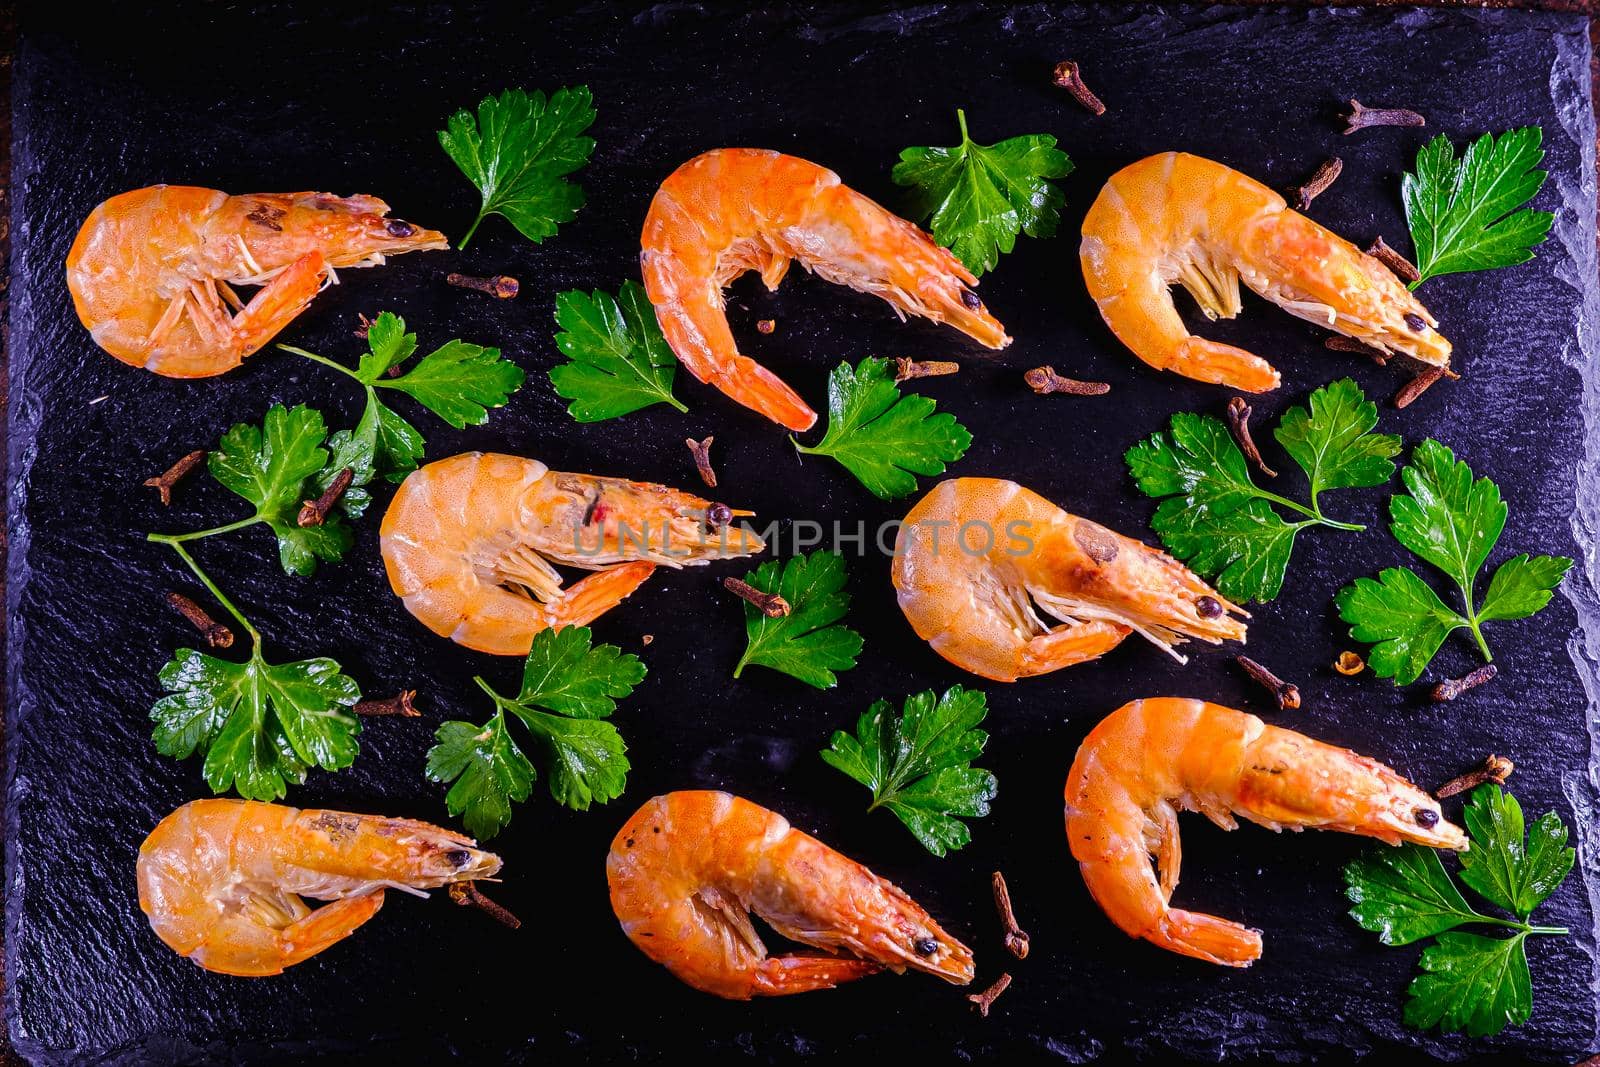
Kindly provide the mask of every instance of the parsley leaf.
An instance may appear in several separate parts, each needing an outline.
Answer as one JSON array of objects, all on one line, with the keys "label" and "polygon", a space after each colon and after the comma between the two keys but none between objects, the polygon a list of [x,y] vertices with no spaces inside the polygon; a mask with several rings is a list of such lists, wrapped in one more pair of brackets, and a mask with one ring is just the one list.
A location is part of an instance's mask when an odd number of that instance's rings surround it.
[{"label": "parsley leaf", "polygon": [[814,446],[805,446],[791,439],[800,453],[831,456],[844,466],[875,495],[884,500],[906,495],[917,489],[916,475],[938,475],[965,453],[972,440],[970,433],[950,413],[935,414],[935,401],[917,394],[902,395],[886,359],[866,358],[854,369],[842,362],[829,376],[829,419],[823,438]]},{"label": "parsley leaf", "polygon": [[853,668],[864,642],[858,632],[837,623],[846,614],[850,601],[844,559],[836,553],[821,550],[785,561],[771,560],[745,576],[745,582],[762,592],[779,594],[790,606],[790,614],[772,619],[748,603],[744,604],[747,646],[732,675],[738,679],[747,665],[763,666],[784,673],[821,690],[838,684],[835,672]]},{"label": "parsley leaf", "polygon": [[1390,497],[1391,532],[1402,545],[1446,574],[1458,587],[1462,610],[1449,609],[1432,589],[1409,568],[1387,568],[1376,581],[1363,578],[1340,590],[1334,599],[1342,618],[1352,625],[1351,636],[1360,642],[1377,642],[1371,662],[1378,677],[1392,677],[1397,685],[1417,680],[1449,633],[1464,627],[1472,632],[1486,662],[1493,660],[1481,626],[1489,620],[1523,618],[1543,608],[1573,562],[1565,557],[1519,555],[1503,563],[1494,574],[1481,606],[1475,596],[1476,577],[1500,538],[1508,511],[1493,480],[1475,477],[1469,466],[1436,440],[1426,438],[1415,450],[1401,477],[1408,492]]},{"label": "parsley leaf", "polygon": [[[1335,521],[1324,514],[1318,497],[1324,490],[1378,485],[1390,478],[1401,442],[1397,436],[1375,433],[1378,411],[1351,379],[1342,379],[1312,392],[1307,406],[1288,409],[1275,432],[1276,439],[1307,477],[1310,487],[1310,504],[1302,504],[1261,488],[1253,482],[1245,457],[1220,419],[1195,413],[1180,413],[1172,417],[1169,428],[1130,448],[1125,458],[1131,474],[1143,493],[1162,500],[1151,525],[1169,551],[1203,576],[1215,578],[1218,590],[1231,600],[1272,600],[1280,591],[1298,531],[1316,525],[1359,531],[1361,526]],[[1302,518],[1287,522],[1272,505],[1287,508]]]},{"label": "parsley leaf", "polygon": [[345,710],[360,701],[359,687],[329,658],[270,665],[262,658],[258,640],[246,662],[230,662],[181,647],[159,673],[159,681],[170,694],[158,700],[151,710],[156,748],[164,755],[183,759],[198,752],[204,757],[203,772],[208,784],[218,794],[232,788],[247,799],[269,801],[284,797],[288,783],[300,784],[312,765],[334,772],[352,763],[358,751],[359,720]]},{"label": "parsley leaf", "polygon": [[500,356],[498,349],[451,340],[413,365],[406,373],[391,376],[391,372],[413,357],[419,347],[416,334],[407,332],[403,318],[385,310],[367,328],[368,351],[362,354],[355,370],[320,355],[282,343],[278,347],[325,365],[357,381],[364,389],[367,403],[355,428],[336,432],[328,442],[332,455],[315,484],[320,493],[344,467],[353,470],[352,484],[340,501],[342,509],[350,518],[359,517],[372,500],[367,486],[376,476],[397,483],[417,467],[424,455],[425,439],[410,422],[382,402],[378,389],[393,389],[406,393],[457,429],[486,422],[488,409],[503,406],[525,381],[523,370]]},{"label": "parsley leaf", "polygon": [[526,237],[538,244],[557,232],[558,225],[571,220],[584,202],[583,189],[565,179],[588,161],[596,142],[582,135],[596,118],[590,91],[586,86],[559,89],[547,98],[544,93],[510,89],[480,101],[476,118],[464,108],[451,116],[437,138],[445,152],[479,189],[482,201],[479,213],[457,247],[464,249],[480,222],[489,214],[502,214]]},{"label": "parsley leaf", "polygon": [[[220,484],[256,507],[252,518],[220,529],[233,529],[257,523],[267,523],[277,538],[281,565],[287,573],[305,576],[315,572],[317,560],[338,561],[354,541],[350,529],[335,515],[319,526],[301,527],[296,522],[303,500],[316,495],[311,480],[323,470],[330,454],[322,447],[328,433],[321,412],[301,404],[290,410],[279,404],[269,409],[260,427],[246,423],[235,424],[223,437],[208,459],[209,470]],[[203,531],[199,537],[219,531]]]},{"label": "parsley leaf", "polygon": [[969,765],[983,752],[988,735],[976,728],[986,715],[986,697],[982,692],[955,686],[940,695],[931,690],[909,696],[898,718],[887,700],[878,700],[858,719],[855,736],[836,730],[821,759],[871,790],[873,799],[868,811],[888,807],[931,853],[940,857],[971,842],[970,828],[957,817],[985,817],[998,785],[992,773]]},{"label": "parsley leaf", "polygon": [[454,783],[446,795],[447,808],[478,838],[491,838],[511,820],[511,803],[527,799],[537,772],[509,731],[507,713],[522,721],[538,745],[549,790],[557,802],[584,811],[594,802],[605,803],[622,794],[629,768],[624,741],[614,726],[605,720],[644,678],[647,669],[639,659],[609,644],[591,648],[591,631],[579,626],[538,632],[525,662],[521,690],[512,698],[497,693],[481,677],[474,679],[496,704],[495,715],[481,726],[453,719],[440,725],[429,753],[425,774],[432,781]]},{"label": "parsley leaf", "polygon": [[[1348,864],[1344,873],[1352,915],[1363,928],[1377,932],[1384,944],[1399,945],[1438,935],[1420,956],[1421,973],[1411,983],[1403,1017],[1409,1026],[1486,1036],[1527,1021],[1532,1011],[1532,986],[1525,946],[1529,935],[1563,935],[1567,929],[1529,925],[1528,916],[1569,874],[1576,856],[1566,845],[1567,829],[1553,811],[1538,819],[1525,839],[1522,809],[1513,796],[1491,784],[1473,791],[1464,812],[1471,848],[1460,855],[1462,882],[1489,901],[1516,916],[1515,920],[1484,914],[1469,906],[1446,872],[1436,851],[1415,845],[1378,849]],[[1496,938],[1454,930],[1465,924],[1504,926],[1514,931],[1510,937]]]},{"label": "parsley leaf", "polygon": [[1535,169],[1543,157],[1541,128],[1534,126],[1507,131],[1498,137],[1486,133],[1471,144],[1458,163],[1448,137],[1441,133],[1419,151],[1416,172],[1403,175],[1402,193],[1420,277],[1410,288],[1433,276],[1514,265],[1533,259],[1532,248],[1545,240],[1555,215],[1524,208],[1543,185],[1547,172]]},{"label": "parsley leaf", "polygon": [[1019,232],[1040,239],[1055,235],[1065,194],[1046,179],[1062,179],[1074,170],[1072,162],[1056,146],[1056,138],[1046,135],[1018,136],[984,147],[969,138],[964,111],[957,111],[962,143],[954,148],[913,147],[903,150],[891,176],[897,184],[912,187],[913,213],[918,220],[930,220],[935,241],[951,250],[976,277],[995,267],[1000,254],[1012,251]]},{"label": "parsley leaf", "polygon": [[629,279],[622,284],[619,299],[599,290],[588,296],[578,289],[557,295],[555,318],[562,330],[555,335],[556,345],[569,361],[548,371],[558,395],[572,401],[567,410],[577,422],[594,422],[617,417],[661,402],[683,411],[688,410],[672,393],[676,359],[663,337],[654,310],[641,285]]}]

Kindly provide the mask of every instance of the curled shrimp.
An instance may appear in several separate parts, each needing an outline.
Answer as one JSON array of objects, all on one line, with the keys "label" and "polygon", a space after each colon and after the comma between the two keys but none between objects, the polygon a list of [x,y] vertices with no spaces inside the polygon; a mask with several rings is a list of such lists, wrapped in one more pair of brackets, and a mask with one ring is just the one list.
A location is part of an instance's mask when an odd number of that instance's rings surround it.
[{"label": "curled shrimp", "polygon": [[[720,791],[680,791],[649,799],[615,836],[606,862],[611,903],[624,932],[642,952],[694,988],[729,999],[784,995],[828,988],[887,969],[900,972],[909,966],[963,986],[973,978],[973,955],[902,891],[864,867],[795,828],[780,815],[747,800]],[[752,911],[783,936],[840,955],[769,955],[749,917]]]},{"label": "curled shrimp", "polygon": [[1066,833],[1091,895],[1120,929],[1168,950],[1218,964],[1245,967],[1261,956],[1261,932],[1219,917],[1169,907],[1178,879],[1181,852],[1176,821],[1179,810],[1198,811],[1226,831],[1236,828],[1236,815],[1273,830],[1328,829],[1374,838],[1391,845],[1407,842],[1457,850],[1468,847],[1464,831],[1444,819],[1434,798],[1376,760],[1265,723],[1254,715],[1193,699],[1159,698],[1133,701],[1113,712],[1092,730],[1079,749],[1065,784]]},{"label": "curled shrimp", "polygon": [[825,280],[879,296],[893,305],[902,318],[908,313],[951,325],[991,349],[1011,343],[1001,324],[990,315],[972,288],[977,281],[953,254],[936,244],[924,231],[842,184],[836,173],[803,159],[767,150],[721,148],[684,162],[658,189],[643,225],[641,261],[645,286],[668,344],[692,375],[790,430],[803,431],[813,426],[817,414],[779,377],[738,351],[725,316],[722,289],[748,270],[758,271],[769,290],[776,290],[792,259]]},{"label": "curled shrimp", "polygon": [[[208,799],[184,804],[162,820],[141,845],[136,866],[140,907],[163,942],[204,969],[237,976],[272,976],[334,945],[373,917],[382,906],[385,888],[427,896],[423,890],[494,876],[502,866],[499,856],[477,849],[471,838],[419,821],[227,799]],[[300,897],[334,902],[312,911]]]},{"label": "curled shrimp", "polygon": [[[1246,615],[1166,553],[1065,511],[1022,485],[998,479],[964,478],[942,481],[911,509],[902,524],[891,574],[899,605],[918,635],[955,666],[999,682],[1042,674],[1100,657],[1135,631],[1184,663],[1173,647],[1192,637],[1212,643],[1246,639],[1246,625],[1228,614]],[[1035,606],[1062,624],[1052,628],[1041,620]]]},{"label": "curled shrimp", "polygon": [[[337,269],[383,264],[387,255],[449,247],[443,235],[387,216],[388,205],[373,196],[338,197],[322,192],[232,195],[200,187],[157,185],[120,194],[98,205],[80,228],[66,260],[67,280],[79,318],[99,346],[123,362],[174,378],[209,377],[233,369],[295,319]],[[246,305],[233,290],[239,286],[263,286]]]},{"label": "curled shrimp", "polygon": [[1277,192],[1222,164],[1184,153],[1169,152],[1145,158],[1118,171],[1108,181],[1084,218],[1080,259],[1088,289],[1110,330],[1142,360],[1154,367],[1249,392],[1273,390],[1281,379],[1272,365],[1243,349],[1190,335],[1178,315],[1168,288],[1176,282],[1188,290],[1208,318],[1233,318],[1241,309],[1239,282],[1289,312],[1388,353],[1401,354],[1449,373],[1451,344],[1437,332],[1437,321],[1383,263],[1292,209]]},{"label": "curled shrimp", "polygon": [[[434,632],[482,652],[525,656],[537,631],[590,622],[629,596],[660,565],[676,568],[761,552],[765,544],[750,531],[730,524],[713,530],[705,524],[713,502],[665,486],[597,476],[551,471],[540,461],[502,454],[472,452],[436,461],[408,474],[391,502],[380,527],[380,547],[392,588],[413,615]],[[566,588],[550,560],[597,572]]]}]

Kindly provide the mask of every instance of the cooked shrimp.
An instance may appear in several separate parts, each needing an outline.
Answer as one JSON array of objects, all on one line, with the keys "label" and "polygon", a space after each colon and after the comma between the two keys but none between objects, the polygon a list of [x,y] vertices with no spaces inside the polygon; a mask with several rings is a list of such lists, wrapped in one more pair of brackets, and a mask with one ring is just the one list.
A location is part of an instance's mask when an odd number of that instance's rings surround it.
[{"label": "cooked shrimp", "polygon": [[1198,156],[1168,151],[1129,165],[1110,178],[1085,217],[1080,257],[1087,286],[1110,330],[1140,359],[1156,368],[1250,392],[1274,389],[1280,382],[1277,370],[1246,350],[1189,335],[1174,306],[1169,287],[1176,282],[1188,290],[1209,319],[1236,317],[1241,308],[1239,282],[1291,313],[1388,353],[1403,355],[1449,372],[1451,344],[1437,333],[1437,321],[1384,264],[1292,209],[1278,193],[1235,170]]},{"label": "cooked shrimp", "polygon": [[[606,863],[611,902],[623,930],[638,948],[691,987],[729,999],[784,995],[828,988],[887,969],[902,973],[907,966],[964,986],[973,979],[973,955],[895,885],[790,825],[782,816],[747,800],[719,791],[680,791],[649,799],[615,836]],[[833,953],[844,949],[850,956],[796,954],[770,957],[748,915],[752,911],[785,937]]]},{"label": "cooked shrimp", "polygon": [[[732,524],[713,529],[706,525],[712,502],[662,485],[552,471],[536,460],[500,454],[472,452],[437,461],[410,473],[396,493],[380,526],[380,546],[393,591],[426,627],[478,651],[525,656],[537,631],[589,623],[625,599],[660,565],[676,568],[758,553],[766,547],[757,535]],[[566,588],[550,560],[597,572]],[[752,513],[730,510],[731,517]]]},{"label": "cooked shrimp", "polygon": [[[1191,636],[1215,644],[1227,639],[1245,641],[1246,626],[1227,614],[1246,615],[1169,555],[1065,511],[1014,481],[964,477],[941,482],[910,510],[902,525],[891,573],[899,604],[916,633],[946,659],[967,671],[1001,682],[1046,673],[1100,657],[1135,631],[1184,663],[1173,647]],[[1052,628],[1040,619],[1034,605],[1063,624]]]},{"label": "cooked shrimp", "polygon": [[[502,866],[499,856],[477,849],[470,838],[419,821],[227,799],[188,802],[163,819],[141,845],[136,868],[140,906],[163,943],[207,970],[238,976],[272,976],[326,949],[354,932],[380,910],[386,887],[426,896],[422,890],[494,876]],[[300,897],[334,902],[312,911]]]},{"label": "cooked shrimp", "polygon": [[703,153],[680,166],[658,189],[643,225],[641,262],[645,284],[667,342],[690,374],[790,430],[803,431],[813,426],[817,414],[779,377],[738,351],[724,313],[723,288],[748,270],[758,271],[769,290],[776,290],[792,259],[825,280],[879,296],[893,305],[902,318],[908,313],[951,325],[986,346],[998,350],[1011,342],[1000,323],[989,314],[973,289],[977,281],[958,259],[917,227],[842,184],[836,173],[802,159],[768,150],[724,149]]},{"label": "cooked shrimp", "polygon": [[[443,235],[385,215],[389,209],[383,201],[366,195],[342,198],[321,192],[232,195],[207,188],[157,185],[120,194],[96,206],[79,231],[66,260],[67,280],[79,318],[99,346],[123,362],[174,378],[209,377],[233,369],[295,319],[338,268],[380,265],[387,255],[449,247]],[[263,286],[246,305],[231,287]]]},{"label": "cooked shrimp", "polygon": [[1464,831],[1443,819],[1437,801],[1378,761],[1265,723],[1255,716],[1195,699],[1158,698],[1134,701],[1113,712],[1089,733],[1073,762],[1065,787],[1066,833],[1090,893],[1115,924],[1125,932],[1174,952],[1219,964],[1245,967],[1261,956],[1261,932],[1219,917],[1170,908],[1169,900],[1178,882],[1180,859],[1177,812],[1196,810],[1227,831],[1236,828],[1235,814],[1273,830],[1319,828],[1372,837],[1391,845],[1403,842],[1457,850],[1468,847]]}]

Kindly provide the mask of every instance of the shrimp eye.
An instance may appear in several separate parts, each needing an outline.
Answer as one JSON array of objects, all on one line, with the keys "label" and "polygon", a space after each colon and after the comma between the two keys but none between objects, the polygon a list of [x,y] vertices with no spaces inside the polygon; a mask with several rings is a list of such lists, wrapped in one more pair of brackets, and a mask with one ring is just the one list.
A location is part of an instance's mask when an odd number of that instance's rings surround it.
[{"label": "shrimp eye", "polygon": [[386,225],[386,230],[392,237],[403,238],[413,236],[417,228],[410,223],[399,220],[387,220]]},{"label": "shrimp eye", "polygon": [[466,866],[471,861],[471,854],[465,850],[458,849],[449,851],[445,855],[445,859],[453,866],[458,868]]},{"label": "shrimp eye", "polygon": [[1421,332],[1426,329],[1427,325],[1425,321],[1417,314],[1408,312],[1404,315],[1404,319],[1408,328],[1415,332]]},{"label": "shrimp eye", "polygon": [[1203,618],[1215,618],[1224,613],[1221,605],[1217,600],[1209,596],[1200,596],[1195,602],[1196,613]]},{"label": "shrimp eye", "polygon": [[976,293],[969,289],[963,287],[961,291],[961,299],[963,304],[969,309],[974,311],[979,310],[982,306],[981,300]]},{"label": "shrimp eye", "polygon": [[1433,828],[1439,821],[1440,817],[1438,813],[1430,809],[1424,808],[1419,808],[1414,811],[1415,821],[1421,826],[1427,828]]},{"label": "shrimp eye", "polygon": [[934,939],[930,937],[924,937],[914,941],[912,946],[918,955],[925,957],[933,955],[938,950],[938,942]]}]

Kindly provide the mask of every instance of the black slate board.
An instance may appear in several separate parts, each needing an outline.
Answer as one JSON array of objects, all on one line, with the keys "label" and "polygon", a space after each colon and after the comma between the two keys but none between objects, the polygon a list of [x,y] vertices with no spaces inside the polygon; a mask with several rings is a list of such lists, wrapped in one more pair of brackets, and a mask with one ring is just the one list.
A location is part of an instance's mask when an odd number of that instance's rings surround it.
[{"label": "black slate board", "polygon": [[[1263,710],[1225,655],[1202,651],[1186,669],[1134,641],[1098,663],[989,693],[999,799],[966,851],[937,862],[814,753],[874,697],[971,682],[910,635],[877,555],[850,564],[865,661],[825,694],[763,672],[727,679],[743,636],[716,569],[662,575],[596,629],[651,664],[649,679],[618,715],[635,767],[625,799],[582,815],[557,808],[539,788],[494,845],[508,860],[499,898],[529,923],[513,934],[466,910],[396,895],[360,936],[272,981],[207,975],[159,945],[136,908],[132,866],[139,841],[164,813],[206,792],[195,765],[156,756],[145,715],[170,648],[195,640],[157,599],[194,583],[144,531],[198,528],[240,513],[239,503],[199,478],[165,512],[137,481],[276,401],[317,403],[348,425],[358,398],[318,367],[271,350],[219,381],[177,383],[125,368],[95,349],[70,311],[60,263],[81,218],[106,195],[162,180],[244,191],[310,188],[382,194],[401,215],[460,234],[476,198],[433,143],[444,115],[492,90],[588,82],[600,108],[585,211],[538,248],[491,219],[468,253],[433,253],[346,275],[283,338],[348,358],[357,312],[400,309],[428,346],[454,336],[500,345],[530,372],[530,385],[485,426],[456,434],[423,415],[432,458],[475,447],[524,453],[564,468],[694,485],[682,438],[715,432],[724,496],[769,518],[882,523],[910,504],[879,504],[828,461],[798,458],[778,431],[686,380],[687,417],[661,408],[598,426],[575,426],[548,385],[553,294],[636,277],[637,231],[653,188],[678,162],[713,146],[777,147],[827,164],[868,195],[899,203],[888,172],[901,146],[951,143],[958,105],[981,140],[1049,130],[1076,160],[1060,239],[1022,242],[982,290],[1019,341],[997,361],[928,324],[900,325],[881,303],[796,274],[773,296],[748,277],[733,289],[731,320],[748,347],[819,403],[829,366],[869,354],[966,357],[962,376],[920,385],[973,430],[976,443],[955,474],[1013,476],[1077,512],[1142,537],[1152,508],[1127,482],[1120,454],[1178,410],[1221,411],[1225,392],[1146,370],[1109,338],[1085,296],[1074,255],[1080,215],[1110,171],[1151,151],[1181,148],[1220,159],[1284,188],[1336,151],[1346,173],[1311,214],[1357,242],[1404,235],[1397,180],[1425,136],[1542,124],[1552,177],[1539,204],[1559,212],[1555,235],[1529,266],[1430,282],[1425,297],[1455,342],[1464,377],[1381,422],[1413,442],[1436,434],[1504,488],[1512,518],[1497,559],[1524,550],[1593,554],[1594,500],[1575,516],[1576,486],[1596,483],[1594,144],[1583,19],[1518,13],[937,5],[874,13],[662,4],[635,15],[596,5],[558,15],[420,4],[369,16],[309,3],[86,18],[59,4],[25,16],[16,73],[6,937],[7,1019],[17,1049],[41,1060],[262,1061],[329,1052],[342,1060],[425,1060],[443,1053],[543,1062],[645,1060],[688,1052],[782,1061],[823,1054],[931,1059],[1335,1057],[1375,1052],[1571,1060],[1596,1048],[1593,853],[1542,913],[1575,933],[1533,945],[1536,1009],[1529,1025],[1485,1042],[1415,1034],[1398,1023],[1418,949],[1384,949],[1346,918],[1339,870],[1365,843],[1337,835],[1225,834],[1186,817],[1183,903],[1262,926],[1267,953],[1245,973],[1207,967],[1124,939],[1089,902],[1061,836],[1061,782],[1078,741],[1100,716],[1133,696],[1184,693]],[[917,975],[784,1001],[722,1004],[680,986],[626,943],[608,909],[601,865],[611,834],[645,797],[677,787],[727,787],[768,805],[905,887],[977,950],[981,983],[1008,969],[1017,981],[986,1021],[953,989]],[[1251,650],[1302,685],[1305,710],[1272,718],[1382,758],[1422,783],[1437,783],[1493,750],[1514,757],[1522,801],[1589,829],[1596,818],[1589,768],[1600,618],[1583,572],[1534,620],[1495,627],[1504,672],[1492,687],[1448,707],[1326,666],[1347,643],[1329,605],[1339,584],[1403,559],[1381,526],[1386,491],[1339,493],[1340,516],[1372,524],[1364,535],[1306,535],[1281,600],[1256,612]],[[510,684],[517,664],[466,652],[424,633],[385,589],[373,510],[348,561],[307,582],[282,576],[264,535],[214,541],[199,554],[286,657],[330,652],[374,694],[417,685],[425,719],[371,723],[354,769],[312,777],[291,802],[444,820],[442,793],[419,774],[434,722],[484,713],[472,674]],[[1251,298],[1241,321],[1202,329],[1271,355],[1286,384],[1256,406],[1265,421],[1340,374],[1386,397],[1399,375],[1321,349],[1316,332]],[[1332,118],[1347,96],[1423,110],[1430,128],[1339,136]],[[1036,947],[1024,963],[1001,950],[986,880],[1004,868]],[[1037,399],[1020,385],[1021,370],[1042,363],[1114,385],[1109,400]],[[1047,83],[1051,65],[1079,58],[1111,109],[1092,119]],[[519,276],[522,296],[500,304],[442,285],[447,269]],[[1441,675],[1471,668],[1472,650],[1457,638],[1435,664]]]}]

